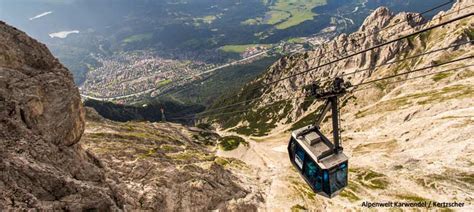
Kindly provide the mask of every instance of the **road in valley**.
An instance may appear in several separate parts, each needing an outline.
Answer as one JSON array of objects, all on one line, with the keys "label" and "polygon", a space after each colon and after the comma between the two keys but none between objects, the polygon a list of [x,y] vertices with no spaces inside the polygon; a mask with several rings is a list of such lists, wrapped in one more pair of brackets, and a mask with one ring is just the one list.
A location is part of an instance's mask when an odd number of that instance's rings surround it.
[{"label": "road in valley", "polygon": [[[120,96],[110,97],[97,97],[81,93],[81,97],[83,98],[95,100],[100,101],[111,101],[129,98],[132,97],[136,97],[150,93],[159,89],[161,88],[152,88],[146,90],[135,93]],[[263,55],[269,52],[271,50],[267,50],[256,54],[246,58],[240,60],[225,64],[198,74],[193,75],[185,78],[180,79],[176,82],[189,80],[202,75],[211,73],[220,69],[235,65],[252,59]]]}]

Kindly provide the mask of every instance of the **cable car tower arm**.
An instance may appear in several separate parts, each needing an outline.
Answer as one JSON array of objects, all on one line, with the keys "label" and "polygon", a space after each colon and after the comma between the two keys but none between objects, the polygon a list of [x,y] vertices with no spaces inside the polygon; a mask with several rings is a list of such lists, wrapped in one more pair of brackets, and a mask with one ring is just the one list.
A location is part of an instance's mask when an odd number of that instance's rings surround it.
[{"label": "cable car tower arm", "polygon": [[339,109],[338,107],[339,97],[346,94],[348,88],[351,87],[350,83],[345,83],[342,78],[335,78],[330,88],[328,89],[324,89],[320,87],[319,83],[313,83],[309,90],[309,95],[319,100],[325,100],[325,103],[323,107],[319,112],[315,122],[313,126],[319,130],[322,122],[326,116],[326,115],[330,108],[332,115],[331,115],[333,131],[333,143],[326,137],[321,133],[320,135],[322,139],[332,146],[332,152],[328,153],[340,153],[343,149],[340,144],[339,115]]}]

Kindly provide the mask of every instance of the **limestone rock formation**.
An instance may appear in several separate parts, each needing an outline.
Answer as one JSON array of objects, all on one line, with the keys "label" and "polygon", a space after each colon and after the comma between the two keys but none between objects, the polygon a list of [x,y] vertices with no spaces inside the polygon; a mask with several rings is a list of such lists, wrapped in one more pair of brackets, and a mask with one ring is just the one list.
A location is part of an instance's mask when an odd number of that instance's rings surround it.
[{"label": "limestone rock formation", "polygon": [[138,122],[119,123],[97,118],[92,108],[88,108],[87,126],[82,142],[87,149],[97,155],[104,165],[114,191],[118,197],[118,201],[126,205],[125,209],[159,210],[166,211],[205,211],[218,209],[223,210],[238,211],[242,210],[253,211],[262,200],[259,192],[235,176],[230,162],[223,163],[226,159],[215,156],[213,152],[193,138],[198,135],[178,124]]},{"label": "limestone rock formation", "polygon": [[100,211],[144,210],[157,211],[203,211],[216,209],[234,211],[240,210],[253,211],[262,200],[258,190],[254,190],[237,178],[226,164],[221,163],[207,146],[194,139],[192,133],[180,125],[141,123],[119,123],[106,120],[98,115],[93,109],[83,109],[79,93],[68,70],[55,59],[46,47],[17,29],[0,22],[0,211],[15,209],[65,210],[80,211],[93,209]]},{"label": "limestone rock formation", "polygon": [[105,182],[105,177],[100,165],[95,158],[82,149],[78,143],[85,127],[84,112],[78,91],[68,70],[58,62],[44,45],[29,37],[24,33],[0,21],[0,171],[0,209],[19,208],[65,209],[69,210],[86,209],[118,209],[114,198]]},{"label": "limestone rock formation", "polygon": [[[294,209],[323,210],[366,210],[360,206],[364,201],[375,202],[393,201],[406,202],[462,202],[465,206],[461,208],[429,208],[435,210],[450,209],[464,211],[474,211],[473,157],[474,150],[472,133],[474,129],[473,121],[474,113],[474,77],[473,50],[474,16],[469,17],[371,51],[315,69],[319,64],[323,64],[403,35],[474,12],[473,0],[458,0],[450,10],[438,14],[431,20],[422,20],[419,15],[410,13],[393,14],[385,8],[379,8],[369,17],[358,31],[349,35],[340,35],[314,51],[284,57],[276,63],[261,77],[243,89],[238,98],[247,96],[253,88],[264,85],[251,99],[259,98],[249,106],[252,110],[229,118],[234,125],[228,124],[227,120],[220,119],[227,133],[245,134],[251,145],[265,145],[265,158],[271,158],[267,171],[271,173],[269,190],[266,205],[269,210],[289,210],[292,204]],[[306,101],[312,98],[293,98],[302,93],[301,86],[317,81],[328,81],[334,77],[355,71],[359,72],[345,75],[344,79],[354,84],[395,76],[391,78],[362,86],[341,98],[341,135],[344,151],[349,157],[349,186],[336,197],[329,199],[315,195],[296,171],[291,171],[288,159],[282,157],[278,150],[286,147],[290,132],[296,127],[302,127],[314,123],[321,101]],[[265,84],[309,69],[315,70],[269,85]],[[323,122],[321,130],[330,136],[330,122]],[[391,28],[375,33],[371,33],[387,27]],[[430,67],[418,72],[409,71]],[[263,122],[257,121],[267,117],[271,117]],[[289,99],[282,104],[279,100]],[[267,136],[259,131],[266,131]]]},{"label": "limestone rock formation", "polygon": [[[395,14],[388,9],[383,7],[377,9],[366,18],[359,30],[348,35],[342,34],[323,44],[313,51],[295,54],[283,57],[274,64],[260,77],[242,89],[237,98],[230,96],[236,101],[257,98],[251,105],[255,112],[243,116],[223,117],[222,122],[226,122],[225,128],[236,125],[245,131],[252,131],[244,128],[256,128],[252,123],[256,116],[266,110],[261,108],[277,102],[265,116],[271,118],[257,125],[268,125],[260,128],[264,129],[267,133],[253,133],[262,135],[269,134],[271,129],[293,122],[308,114],[307,111],[314,111],[321,103],[308,101],[308,99],[295,97],[304,95],[303,87],[317,81],[323,81],[323,86],[328,85],[330,78],[343,75],[345,79],[353,84],[396,72],[397,66],[400,71],[409,67],[396,61],[408,55],[412,56],[424,52],[432,51],[442,47],[458,44],[469,40],[472,17],[411,38],[401,40],[358,54],[362,50],[369,48],[411,33],[426,27],[472,12],[472,1],[461,0],[454,4],[451,10],[438,14],[431,20],[425,20],[420,14],[403,12]],[[441,55],[439,51],[424,57],[419,63],[413,64],[408,68],[419,68],[430,64],[436,57]],[[438,32],[442,35],[447,32],[456,32],[456,35],[448,36],[430,37]],[[363,96],[368,102],[376,100],[381,96],[373,95]],[[427,39],[436,40],[440,45],[426,46]],[[461,26],[460,31],[456,30],[456,26]],[[470,45],[464,45],[459,48],[465,48]],[[347,56],[353,56],[346,59],[340,59]],[[222,102],[233,102],[228,99]],[[251,98],[245,98],[252,93]],[[454,52],[457,48],[449,49]],[[382,65],[387,63],[393,63],[390,65]],[[283,114],[285,111],[290,114]]]}]

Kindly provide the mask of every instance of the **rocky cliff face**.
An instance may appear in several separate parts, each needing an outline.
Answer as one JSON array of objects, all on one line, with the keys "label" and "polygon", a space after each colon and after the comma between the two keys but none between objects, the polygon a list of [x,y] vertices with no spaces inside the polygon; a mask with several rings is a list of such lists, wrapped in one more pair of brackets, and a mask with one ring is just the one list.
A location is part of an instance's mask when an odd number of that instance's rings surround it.
[{"label": "rocky cliff face", "polygon": [[[465,207],[460,210],[472,210],[473,190],[473,153],[472,137],[474,110],[474,77],[472,44],[474,29],[474,17],[470,17],[392,44],[321,68],[317,70],[282,81],[262,89],[254,88],[283,78],[394,38],[474,11],[474,1],[459,0],[450,10],[439,14],[432,20],[424,20],[415,14],[408,13],[392,14],[387,8],[380,8],[367,18],[360,30],[350,35],[341,35],[315,51],[285,57],[276,63],[261,77],[242,89],[235,101],[223,100],[223,105],[247,99],[261,98],[246,106],[240,106],[239,111],[250,107],[253,111],[217,118],[228,133],[251,135],[246,138],[252,146],[245,153],[239,152],[238,158],[249,161],[247,152],[258,151],[265,145],[265,162],[259,168],[270,173],[266,207],[272,210],[304,209],[317,210],[360,209],[363,201],[379,202],[388,201],[413,202],[433,201],[442,202],[465,202]],[[321,103],[307,98],[278,101],[302,94],[301,86],[359,70],[366,70],[343,77],[354,84],[468,57],[462,61],[425,70],[363,86],[341,99],[342,144],[350,160],[349,186],[337,197],[329,199],[315,195],[290,165],[288,159],[278,150],[285,149],[292,129],[302,127],[313,123]],[[438,51],[419,57],[413,56],[461,43],[465,44],[442,51]],[[394,25],[389,29],[371,36],[374,31]],[[329,124],[323,124],[323,131],[330,133]],[[263,107],[272,102],[276,102],[270,107]],[[411,57],[403,61],[398,60]]]},{"label": "rocky cliff face", "polygon": [[[253,101],[249,104],[233,106],[221,112],[227,112],[252,108],[253,111],[245,113],[226,115],[217,118],[224,128],[232,128],[236,132],[249,135],[260,136],[268,135],[299,122],[307,122],[306,119],[322,104],[307,98],[294,98],[303,95],[303,87],[317,81],[324,81],[323,85],[328,85],[330,79],[336,76],[344,75],[344,79],[354,84],[409,70],[431,65],[433,61],[443,61],[443,54],[455,54],[449,59],[455,59],[467,55],[459,54],[460,51],[466,54],[469,44],[443,51],[414,58],[404,63],[395,61],[411,56],[468,41],[472,36],[472,18],[465,19],[411,38],[398,41],[337,62],[332,61],[416,31],[435,24],[472,12],[472,1],[458,1],[451,10],[438,15],[431,20],[424,20],[421,15],[413,13],[403,13],[394,14],[386,8],[379,8],[368,17],[358,31],[348,35],[343,34],[327,42],[314,51],[284,57],[271,66],[266,73],[242,89],[236,97],[231,95],[230,99],[224,99],[217,103],[216,107],[258,97],[258,101]],[[369,95],[361,95],[358,99],[358,108],[379,100],[391,89],[403,83],[389,85],[388,89],[381,91],[376,89],[368,90]],[[290,75],[312,69],[312,71],[286,79]],[[355,96],[348,95],[352,100]],[[277,81],[281,79],[287,80]]]},{"label": "rocky cliff face", "polygon": [[86,209],[90,208],[107,209],[117,208],[114,198],[105,182],[105,177],[100,165],[94,157],[82,149],[78,144],[85,126],[84,114],[78,90],[75,86],[71,75],[51,54],[47,48],[22,32],[1,22],[0,27],[0,163],[1,170],[0,179],[0,209],[19,208],[66,209]]},{"label": "rocky cliff face", "polygon": [[255,183],[243,183],[248,177],[236,177],[242,170],[237,168],[238,160],[233,163],[224,158],[215,156],[211,146],[204,145],[199,141],[205,141],[210,144],[215,143],[217,138],[210,136],[203,138],[202,134],[190,131],[185,127],[178,124],[138,122],[120,123],[109,121],[102,118],[92,109],[87,108],[87,127],[82,142],[86,149],[96,154],[101,160],[108,176],[114,184],[114,192],[117,197],[117,201],[125,205],[125,209],[134,210],[139,209],[157,211],[205,211],[219,209],[225,211],[255,211],[257,206],[262,200],[260,190],[254,189]]},{"label": "rocky cliff face", "polygon": [[197,141],[187,129],[178,125],[170,125],[143,123],[130,123],[122,124],[104,120],[92,110],[88,110],[87,132],[83,135],[86,124],[85,113],[78,91],[68,70],[55,59],[46,47],[17,29],[0,21],[0,211],[14,209],[68,210],[78,211],[92,209],[103,211],[138,210],[167,211],[236,210],[254,210],[261,199],[256,191],[241,182],[222,162],[227,161],[215,157],[210,149]]}]

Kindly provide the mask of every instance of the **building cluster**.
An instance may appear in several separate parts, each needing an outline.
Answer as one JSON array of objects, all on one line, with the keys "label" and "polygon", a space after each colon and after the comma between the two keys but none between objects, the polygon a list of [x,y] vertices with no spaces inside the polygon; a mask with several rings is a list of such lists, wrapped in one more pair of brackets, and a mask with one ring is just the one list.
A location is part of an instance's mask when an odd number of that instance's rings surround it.
[{"label": "building cluster", "polygon": [[261,45],[257,45],[257,46],[247,48],[242,54],[241,52],[241,57],[243,58],[247,58],[258,54],[264,52],[268,50],[269,49],[265,46]]},{"label": "building cluster", "polygon": [[172,87],[180,86],[195,80],[199,79],[198,75],[205,73],[209,75],[212,71],[235,65],[240,65],[250,63],[270,55],[284,55],[307,51],[312,47],[322,45],[330,36],[330,32],[323,35],[302,38],[302,42],[282,42],[272,45],[257,45],[249,48],[241,54],[243,59],[235,61],[230,60],[212,50],[199,52],[195,51],[174,52],[170,51],[164,53],[160,53],[150,50],[145,50],[115,53],[113,56],[107,56],[95,55],[95,59],[101,64],[100,67],[89,70],[85,83],[80,88],[82,94],[100,98],[113,98],[150,93],[156,95]]},{"label": "building cluster", "polygon": [[182,78],[182,76],[191,76],[213,67],[213,65],[204,62],[193,60],[187,60],[167,59],[156,55],[155,52],[143,50],[145,51],[125,52],[118,53],[113,56],[107,57],[96,56],[96,59],[101,63],[100,67],[89,71],[85,82],[81,87],[81,91],[86,94],[91,94],[98,97],[114,97],[128,95],[152,89],[169,84]]}]

